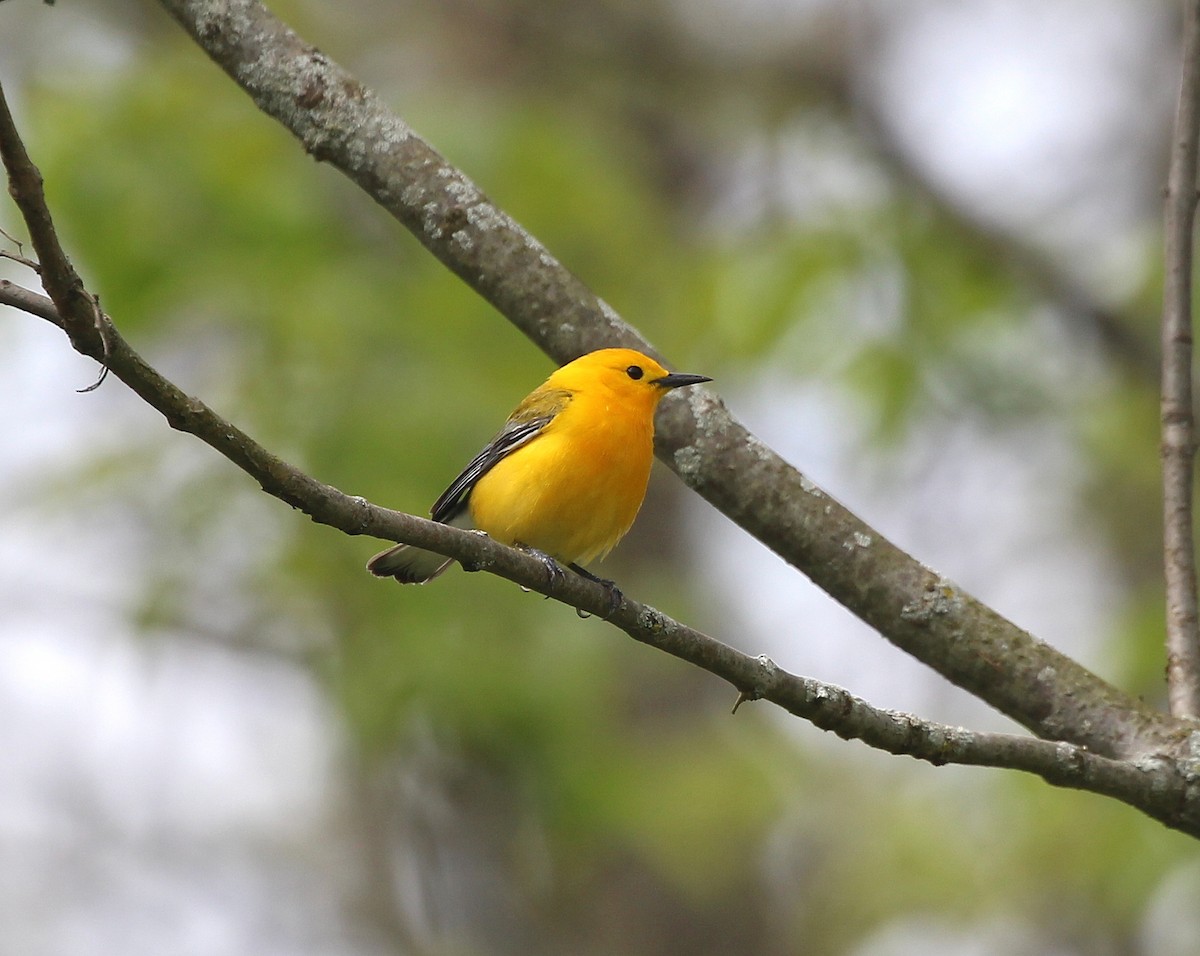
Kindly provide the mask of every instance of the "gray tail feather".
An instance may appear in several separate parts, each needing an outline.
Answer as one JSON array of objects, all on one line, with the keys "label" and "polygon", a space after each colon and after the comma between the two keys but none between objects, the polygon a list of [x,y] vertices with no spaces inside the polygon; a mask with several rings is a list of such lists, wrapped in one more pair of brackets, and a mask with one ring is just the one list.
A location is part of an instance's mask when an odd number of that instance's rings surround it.
[{"label": "gray tail feather", "polygon": [[373,556],[367,564],[367,570],[378,577],[392,577],[401,583],[425,583],[437,577],[452,563],[452,559],[439,554],[403,544],[399,544],[384,550]]}]

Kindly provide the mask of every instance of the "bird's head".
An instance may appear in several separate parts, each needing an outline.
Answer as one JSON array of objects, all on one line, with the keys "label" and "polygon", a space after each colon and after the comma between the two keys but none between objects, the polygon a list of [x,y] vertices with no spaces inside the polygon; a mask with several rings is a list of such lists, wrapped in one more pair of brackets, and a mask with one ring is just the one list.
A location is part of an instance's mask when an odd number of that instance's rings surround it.
[{"label": "bird's head", "polygon": [[710,381],[710,377],[694,374],[669,372],[653,359],[635,350],[622,348],[611,348],[590,352],[565,365],[553,374],[547,384],[579,393],[602,390],[614,393],[623,401],[644,404],[652,409],[669,390]]}]

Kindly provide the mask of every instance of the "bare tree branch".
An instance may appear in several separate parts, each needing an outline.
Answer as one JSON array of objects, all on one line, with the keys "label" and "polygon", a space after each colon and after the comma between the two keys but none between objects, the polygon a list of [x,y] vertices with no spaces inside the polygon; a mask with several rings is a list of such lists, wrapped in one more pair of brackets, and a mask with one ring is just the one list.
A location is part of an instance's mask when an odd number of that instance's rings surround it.
[{"label": "bare tree branch", "polygon": [[[1104,754],[1121,755],[1172,744],[1164,716],[1117,690],[1069,658],[1041,642],[909,556],[850,513],[745,429],[712,393],[670,397],[659,411],[657,448],[659,456],[695,490],[894,643],[1044,738],[1070,740]],[[655,351],[533,238],[357,81],[252,0],[160,0],[206,52],[266,112],[290,130],[313,156],[340,169],[408,228],[436,256],[554,358],[564,362],[596,347],[623,345]]]},{"label": "bare tree branch", "polygon": [[[1191,760],[1162,753],[1133,760],[1115,760],[1074,744],[1006,734],[977,733],[874,707],[838,687],[787,673],[765,657],[752,657],[625,596],[615,610],[610,607],[611,593],[604,586],[576,575],[548,576],[542,561],[479,535],[375,506],[313,479],[276,456],[155,371],[120,336],[71,265],[56,235],[38,171],[26,153],[0,88],[0,155],[9,174],[10,192],[24,216],[40,261],[30,264],[45,278],[49,299],[7,281],[0,281],[0,303],[30,312],[62,328],[78,351],[104,360],[113,373],[163,415],[172,427],[195,435],[258,481],[264,490],[308,514],[313,520],[352,534],[369,534],[439,551],[475,570],[487,570],[582,610],[601,615],[635,639],[702,668],[728,681],[739,693],[738,701],[766,699],[822,728],[892,753],[909,755],[935,764],[956,763],[1016,769],[1036,774],[1052,784],[1088,790],[1125,801],[1170,826],[1200,837],[1200,794]],[[916,622],[954,615],[966,596],[941,580],[901,610],[901,618]],[[776,466],[772,455],[748,435],[752,454],[764,465]],[[1158,718],[1160,731],[1183,738],[1186,729]],[[806,487],[805,495],[833,506],[816,488]],[[700,448],[715,438],[711,430],[693,443]],[[871,540],[855,540],[855,547],[868,552]],[[774,477],[747,472],[749,478],[765,478],[767,488]]]},{"label": "bare tree branch", "polygon": [[1196,441],[1192,389],[1192,359],[1193,345],[1191,304],[1193,229],[1197,198],[1196,187],[1198,144],[1200,140],[1200,2],[1189,0],[1185,8],[1183,59],[1175,119],[1165,209],[1165,271],[1162,325],[1162,377],[1161,410],[1164,524],[1164,566],[1166,590],[1166,640],[1168,695],[1172,715],[1200,715],[1200,635],[1198,621],[1193,505]]},{"label": "bare tree branch", "polygon": [[[308,514],[313,520],[351,534],[371,534],[435,550],[475,570],[485,570],[568,605],[601,616],[634,639],[710,672],[739,690],[738,701],[764,699],[823,729],[895,755],[908,755],[935,765],[956,764],[1018,770],[1036,775],[1052,785],[1088,791],[1121,800],[1173,828],[1200,837],[1200,795],[1186,766],[1164,756],[1123,761],[1095,754],[1078,745],[1010,734],[980,733],[873,706],[840,687],[786,672],[765,656],[750,656],[625,595],[613,611],[609,591],[602,585],[573,574],[550,578],[541,560],[480,535],[373,505],[315,480],[269,452],[196,399],[192,399],[148,366],[108,323],[111,371],[164,415],[171,426],[200,438],[258,481],[264,490]],[[72,324],[60,315],[51,300],[6,281],[0,283],[0,304],[22,309],[70,331]],[[93,330],[85,341],[71,340],[79,351],[93,356],[104,349]]]},{"label": "bare tree branch", "polygon": [[52,300],[44,296],[26,289],[6,279],[0,279],[0,304],[8,305],[44,319],[64,329],[64,323]]}]

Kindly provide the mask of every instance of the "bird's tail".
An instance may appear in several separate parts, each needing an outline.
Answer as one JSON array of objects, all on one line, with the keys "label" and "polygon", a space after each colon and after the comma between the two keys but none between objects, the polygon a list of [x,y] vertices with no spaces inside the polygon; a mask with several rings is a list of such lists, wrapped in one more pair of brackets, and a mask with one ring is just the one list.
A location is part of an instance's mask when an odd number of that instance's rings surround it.
[{"label": "bird's tail", "polygon": [[372,557],[367,564],[367,570],[379,577],[393,577],[401,583],[414,583],[423,584],[437,577],[452,563],[452,559],[436,553],[404,544],[399,544],[380,552]]},{"label": "bird's tail", "polygon": [[[374,555],[367,563],[367,570],[379,577],[392,577],[401,583],[424,584],[442,574],[454,560],[437,553],[404,544],[397,544]],[[446,518],[443,523],[460,528],[471,528],[472,524],[469,512],[464,506]]]}]

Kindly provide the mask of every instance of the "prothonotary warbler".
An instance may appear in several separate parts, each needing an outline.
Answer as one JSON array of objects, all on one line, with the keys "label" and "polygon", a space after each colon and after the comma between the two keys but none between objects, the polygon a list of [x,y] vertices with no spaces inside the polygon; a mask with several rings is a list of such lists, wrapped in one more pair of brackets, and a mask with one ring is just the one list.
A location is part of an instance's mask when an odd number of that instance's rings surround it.
[{"label": "prothonotary warbler", "polygon": [[[586,354],[557,370],[518,405],[498,434],[473,459],[433,505],[431,517],[438,522],[481,530],[500,542],[537,553],[555,573],[559,573],[551,558],[596,581],[581,565],[606,555],[630,528],[644,498],[653,459],[653,417],[660,400],[669,390],[712,380],[697,374],[670,373],[650,357],[631,349],[603,349]],[[400,543],[375,555],[366,566],[373,574],[407,583],[425,583],[443,572],[452,561],[438,554]]]}]

